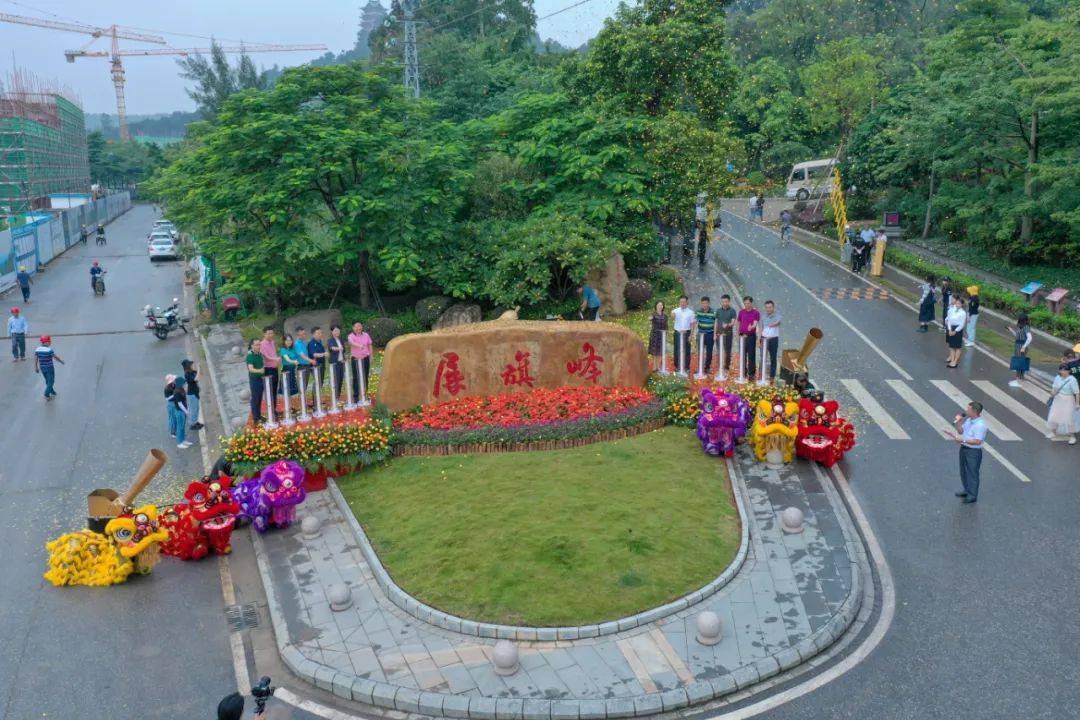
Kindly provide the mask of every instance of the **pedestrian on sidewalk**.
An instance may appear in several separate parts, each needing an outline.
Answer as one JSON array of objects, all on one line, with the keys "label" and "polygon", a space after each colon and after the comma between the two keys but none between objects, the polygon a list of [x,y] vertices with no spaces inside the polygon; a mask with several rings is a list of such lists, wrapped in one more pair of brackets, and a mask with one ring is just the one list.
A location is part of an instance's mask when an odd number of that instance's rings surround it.
[{"label": "pedestrian on sidewalk", "polygon": [[929,323],[933,321],[935,316],[936,290],[935,284],[936,280],[935,275],[928,275],[926,282],[920,287],[921,293],[919,304],[919,327],[918,332],[927,332]]},{"label": "pedestrian on sidewalk", "polygon": [[955,494],[962,499],[964,504],[976,503],[978,497],[980,481],[980,470],[982,458],[982,448],[987,430],[986,422],[981,417],[983,407],[981,403],[974,401],[968,404],[965,413],[955,415],[954,424],[956,432],[952,434],[952,439],[960,445],[959,458],[961,480],[963,489]]},{"label": "pedestrian on sidewalk", "polygon": [[186,440],[188,416],[187,394],[185,388],[186,382],[185,378],[177,376],[173,383],[173,391],[169,399],[169,408],[171,415],[171,426],[176,430],[177,449],[185,449],[192,444]]},{"label": "pedestrian on sidewalk", "polygon": [[718,343],[722,343],[721,360],[721,369],[725,374],[730,369],[733,344],[733,334],[737,319],[737,313],[731,304],[731,296],[724,293],[721,297],[721,304],[716,313],[716,320],[720,334]]},{"label": "pedestrian on sidewalk", "polygon": [[696,320],[696,313],[688,307],[688,298],[685,294],[679,297],[679,306],[672,311],[673,325],[673,344],[674,352],[673,356],[676,372],[684,375],[688,373],[691,354],[690,341],[690,336]]},{"label": "pedestrian on sidewalk", "polygon": [[979,286],[973,285],[965,288],[968,295],[967,320],[967,324],[965,330],[965,346],[972,347],[975,345],[976,335],[976,328],[980,309],[979,290]]},{"label": "pedestrian on sidewalk", "polygon": [[714,331],[715,327],[715,314],[711,307],[711,300],[707,295],[700,298],[699,309],[696,313],[695,317],[697,332],[697,347],[704,352],[704,362],[703,369],[704,373],[710,373],[715,341]]},{"label": "pedestrian on sidewalk", "polygon": [[43,335],[39,338],[40,345],[35,351],[35,373],[41,373],[45,382],[44,398],[49,400],[57,395],[54,386],[55,377],[54,360],[64,365],[64,362],[51,346],[51,336]]},{"label": "pedestrian on sidewalk", "polygon": [[352,381],[353,398],[357,402],[362,401],[359,384],[361,372],[363,376],[365,396],[369,387],[370,364],[372,352],[372,341],[369,334],[364,329],[362,323],[357,322],[353,324],[353,330],[347,338],[349,345],[353,372]]},{"label": "pedestrian on sidewalk", "polygon": [[264,420],[262,413],[262,404],[264,393],[264,378],[265,374],[264,359],[260,351],[260,340],[252,339],[249,343],[249,349],[245,361],[248,373],[249,387],[249,403],[252,420],[256,425],[261,424]]},{"label": "pedestrian on sidewalk", "polygon": [[31,295],[30,286],[32,283],[31,275],[27,271],[25,265],[20,265],[17,272],[16,277],[23,299],[24,303],[30,303],[30,293]]},{"label": "pedestrian on sidewalk", "polygon": [[275,330],[271,325],[264,328],[263,338],[259,346],[260,352],[263,356],[264,376],[271,378],[270,397],[266,399],[267,403],[276,403],[276,399],[280,392],[279,384],[280,378],[280,363],[278,351],[275,340]]},{"label": "pedestrian on sidewalk", "polygon": [[654,312],[650,319],[650,333],[648,350],[651,359],[652,369],[657,371],[664,370],[661,363],[666,361],[664,350],[664,334],[667,329],[667,317],[665,311],[665,304],[660,300],[654,307]]},{"label": "pedestrian on sidewalk", "polygon": [[1015,373],[1014,379],[1008,383],[1010,387],[1021,387],[1021,383],[1030,367],[1030,358],[1026,355],[1033,338],[1029,326],[1029,318],[1025,313],[1018,316],[1016,328],[1008,327],[1009,331],[1014,334],[1014,352],[1010,361],[1010,367]]},{"label": "pedestrian on sidewalk", "polygon": [[748,220],[752,222],[755,218],[757,210],[757,198],[756,194],[752,194],[748,201]]},{"label": "pedestrian on sidewalk", "polygon": [[[761,320],[761,334],[764,352],[768,356],[769,382],[775,381],[777,369],[777,360],[779,348],[779,340],[781,321],[781,315],[776,311],[775,304],[772,300],[767,300],[764,305],[765,312]],[[765,355],[762,355],[762,362],[765,363]]]},{"label": "pedestrian on sidewalk", "polygon": [[946,342],[948,349],[948,354],[946,360],[946,366],[952,369],[956,369],[962,352],[963,342],[963,335],[967,322],[967,313],[964,307],[964,298],[958,295],[951,298],[951,305],[948,309],[945,318]]},{"label": "pedestrian on sidewalk", "polygon": [[1080,430],[1080,388],[1075,377],[1071,375],[1069,365],[1063,362],[1058,368],[1058,373],[1053,382],[1049,405],[1049,411],[1047,419],[1048,431],[1046,435],[1047,439],[1052,439],[1055,435],[1062,436],[1071,436],[1068,445],[1075,445],[1077,441],[1076,435]]},{"label": "pedestrian on sidewalk", "polygon": [[186,391],[188,398],[189,421],[192,421],[189,428],[193,430],[198,430],[204,427],[200,420],[200,387],[198,381],[199,370],[190,359],[185,359],[181,363],[186,384]]},{"label": "pedestrian on sidewalk", "polygon": [[740,353],[742,357],[742,367],[745,374],[743,379],[750,380],[756,376],[756,346],[758,342],[758,336],[761,316],[759,311],[753,306],[753,298],[749,296],[743,296],[743,307],[738,313],[737,317],[740,339]]},{"label": "pedestrian on sidewalk", "polygon": [[327,342],[328,356],[328,370],[332,378],[332,390],[334,397],[340,400],[344,369],[344,344],[341,338],[341,327],[334,324],[331,328],[331,335]]},{"label": "pedestrian on sidewalk", "polygon": [[164,397],[167,414],[167,426],[170,436],[176,437],[176,429],[175,425],[176,417],[172,407],[171,400],[175,387],[175,381],[177,377],[174,373],[165,375]]},{"label": "pedestrian on sidewalk", "polygon": [[20,309],[14,306],[10,311],[10,316],[8,320],[8,331],[11,342],[13,357],[13,362],[25,361],[25,356],[26,344],[25,340],[28,329],[28,323],[26,319],[20,315]]},{"label": "pedestrian on sidewalk", "polygon": [[949,277],[944,277],[941,282],[941,294],[943,311],[942,320],[943,328],[945,325],[945,320],[952,303],[953,288],[951,286],[951,281]]}]

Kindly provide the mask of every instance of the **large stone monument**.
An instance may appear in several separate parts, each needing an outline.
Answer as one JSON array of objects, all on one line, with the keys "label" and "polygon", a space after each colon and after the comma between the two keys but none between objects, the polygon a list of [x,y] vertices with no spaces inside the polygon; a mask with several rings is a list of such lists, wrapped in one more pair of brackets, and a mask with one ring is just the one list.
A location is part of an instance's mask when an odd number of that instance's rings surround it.
[{"label": "large stone monument", "polygon": [[643,386],[648,374],[646,352],[642,341],[629,329],[616,325],[598,322],[535,321],[496,320],[397,337],[386,346],[378,397],[393,411],[465,397],[524,391],[534,388],[589,385],[618,386]]}]

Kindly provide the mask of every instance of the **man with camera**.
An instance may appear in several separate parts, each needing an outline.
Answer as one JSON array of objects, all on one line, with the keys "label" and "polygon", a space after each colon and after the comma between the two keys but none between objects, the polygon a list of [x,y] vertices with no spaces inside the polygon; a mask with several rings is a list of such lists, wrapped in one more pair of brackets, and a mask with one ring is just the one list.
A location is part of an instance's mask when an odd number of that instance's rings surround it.
[{"label": "man with camera", "polygon": [[[244,697],[237,691],[220,700],[217,710],[217,720],[241,720],[245,704]],[[251,688],[251,693],[255,701],[255,711],[254,720],[266,720],[265,707],[267,701],[273,694],[275,689],[271,684],[270,676],[263,676],[258,684]]]}]

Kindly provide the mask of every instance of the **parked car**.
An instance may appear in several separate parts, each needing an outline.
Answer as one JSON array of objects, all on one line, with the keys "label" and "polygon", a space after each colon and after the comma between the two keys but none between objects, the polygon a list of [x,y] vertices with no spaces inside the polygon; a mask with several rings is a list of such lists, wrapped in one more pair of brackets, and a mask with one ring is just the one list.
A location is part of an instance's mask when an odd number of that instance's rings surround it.
[{"label": "parked car", "polygon": [[178,231],[173,223],[166,219],[159,219],[154,222],[151,234],[161,230],[168,231],[174,239],[178,239]]},{"label": "parked car", "polygon": [[812,197],[829,195],[832,191],[835,164],[837,159],[829,158],[795,164],[789,174],[786,185],[786,195],[788,199],[804,201]]},{"label": "parked car", "polygon": [[178,244],[174,237],[166,230],[160,230],[151,234],[148,244],[148,254],[151,261],[168,259],[173,260],[177,259],[179,256]]}]

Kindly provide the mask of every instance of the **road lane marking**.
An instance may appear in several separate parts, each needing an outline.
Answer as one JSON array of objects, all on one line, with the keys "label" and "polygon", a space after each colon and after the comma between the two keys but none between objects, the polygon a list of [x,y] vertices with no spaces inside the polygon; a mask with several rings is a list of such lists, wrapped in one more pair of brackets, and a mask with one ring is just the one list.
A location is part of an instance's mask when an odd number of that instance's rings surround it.
[{"label": "road lane marking", "polygon": [[[898,380],[891,379],[886,381],[901,398],[905,400],[933,429],[941,433],[943,438],[951,440],[949,433],[954,431],[951,422],[939,414],[925,401],[905,384]],[[981,447],[993,457],[1022,482],[1031,482],[1030,478],[1017,468],[998,451],[988,443],[984,441]]]},{"label": "road lane marking", "polygon": [[846,387],[848,391],[870,416],[879,427],[891,440],[910,440],[910,437],[893,417],[886,411],[861,382],[855,379],[841,379],[841,383]]},{"label": "road lane marking", "polygon": [[1045,419],[1030,410],[1008,393],[1001,389],[994,382],[983,380],[973,380],[972,382],[983,392],[997,402],[1007,408],[1015,415],[1040,433],[1045,434],[1047,430],[1047,424]]},{"label": "road lane marking", "polygon": [[[1001,440],[1010,442],[1021,441],[1020,437],[984,409],[981,415],[985,422],[990,432]],[[947,380],[931,380],[932,384],[953,400],[962,408],[966,408],[972,401],[968,396]]]},{"label": "road lane marking", "polygon": [[1022,389],[1035,399],[1039,400],[1040,403],[1044,404],[1048,403],[1050,397],[1050,393],[1042,388],[1032,384],[1030,380],[1026,380],[1021,382]]},{"label": "road lane marking", "polygon": [[794,284],[805,292],[852,331],[855,335],[861,339],[895,370],[902,378],[909,381],[914,378],[909,374],[886,353],[842,314],[823,300],[815,295],[813,291],[807,286],[774,262],[750,246],[725,231],[721,230],[720,232],[742,246],[768,264],[790,280]]},{"label": "road lane marking", "polygon": [[[366,716],[349,714],[301,697],[286,688],[276,687],[274,694],[275,699],[309,713],[325,720],[355,720]],[[268,710],[268,717],[277,716]]]}]

